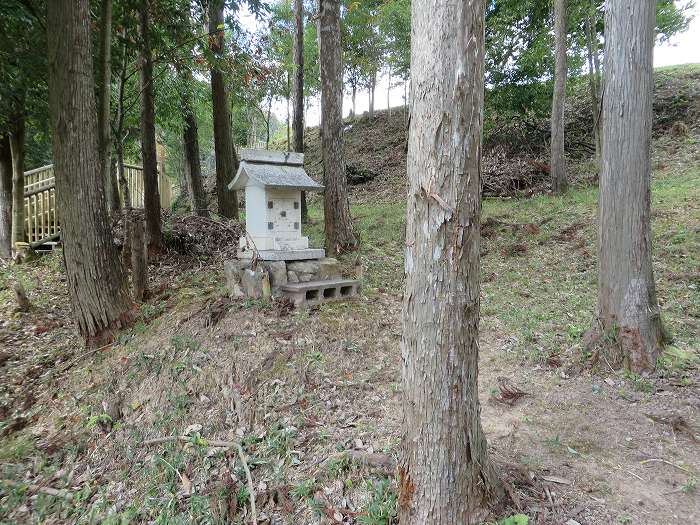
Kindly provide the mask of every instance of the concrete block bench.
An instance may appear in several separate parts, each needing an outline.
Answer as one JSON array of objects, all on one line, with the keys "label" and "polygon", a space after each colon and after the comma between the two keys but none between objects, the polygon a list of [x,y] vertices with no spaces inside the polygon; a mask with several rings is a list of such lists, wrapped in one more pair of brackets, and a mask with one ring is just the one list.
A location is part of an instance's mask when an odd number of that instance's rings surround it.
[{"label": "concrete block bench", "polygon": [[359,294],[360,288],[360,281],[349,279],[332,279],[328,280],[322,280],[299,283],[291,283],[281,286],[280,289],[286,297],[291,299],[296,307],[307,306],[311,306],[325,302],[344,300],[348,299]]}]

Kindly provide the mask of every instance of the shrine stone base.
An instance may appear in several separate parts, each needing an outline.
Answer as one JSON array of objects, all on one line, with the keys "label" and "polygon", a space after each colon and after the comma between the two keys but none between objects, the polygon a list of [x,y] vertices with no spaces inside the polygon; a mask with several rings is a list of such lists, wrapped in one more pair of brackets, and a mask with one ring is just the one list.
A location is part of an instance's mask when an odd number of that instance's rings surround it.
[{"label": "shrine stone base", "polygon": [[341,278],[342,274],[339,263],[336,259],[324,257],[312,259],[274,260],[264,260],[259,253],[259,258],[256,262],[256,268],[252,267],[252,259],[237,259],[224,262],[224,270],[227,288],[231,297],[263,298],[270,293],[274,296],[285,295],[282,287],[288,284],[305,283],[316,281],[322,281]]},{"label": "shrine stone base", "polygon": [[[321,259],[325,258],[325,249],[309,249],[283,250],[259,250],[257,253],[257,258],[264,261],[291,261],[315,259]],[[251,259],[254,251],[240,249],[237,256],[241,259]]]}]

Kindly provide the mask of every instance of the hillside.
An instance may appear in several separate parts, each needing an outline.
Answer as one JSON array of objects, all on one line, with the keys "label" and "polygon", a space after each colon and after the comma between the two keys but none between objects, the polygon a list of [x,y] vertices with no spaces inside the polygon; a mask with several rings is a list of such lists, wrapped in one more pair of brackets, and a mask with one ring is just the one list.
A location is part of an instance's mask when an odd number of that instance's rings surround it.
[{"label": "hillside", "polygon": [[[176,241],[167,257],[150,263],[149,299],[140,306],[136,323],[103,348],[85,349],[73,323],[60,250],[23,265],[0,265],[0,524],[250,524],[254,501],[259,525],[396,525],[395,463],[401,451],[401,319],[405,217],[402,117],[380,114],[373,124],[361,119],[347,132],[351,163],[383,172],[369,182],[353,186],[350,210],[361,239],[360,250],[340,260],[349,271],[359,259],[364,271],[362,295],[355,301],[324,304],[309,310],[291,310],[285,302],[229,298],[221,265],[228,254],[205,243],[210,251],[179,251]],[[662,318],[673,338],[655,373],[644,377],[612,369],[604,357],[588,354],[581,338],[591,322],[596,298],[596,240],[597,188],[581,183],[565,196],[535,195],[530,198],[486,198],[483,204],[479,395],[490,456],[513,497],[512,505],[494,514],[492,525],[513,514],[526,514],[531,525],[696,524],[700,518],[697,483],[700,478],[700,260],[700,129],[695,125],[676,138],[665,130],[696,104],[697,98],[657,119],[652,190],[653,263]],[[314,197],[306,230],[316,247],[323,241],[323,208]],[[16,279],[23,283],[34,308],[18,313],[9,284]],[[185,221],[198,218],[165,215],[170,240]],[[513,400],[513,388],[524,395]]]},{"label": "hillside", "polygon": [[[549,115],[524,115],[511,112],[493,112],[487,107],[485,113],[487,133],[484,138],[483,185],[485,196],[525,196],[547,191],[549,186],[548,170]],[[366,114],[354,120],[347,120],[344,135],[349,179],[354,197],[358,199],[381,199],[391,201],[404,194],[406,153],[406,109],[393,107],[390,117],[386,110],[376,112],[374,119],[370,121]],[[657,139],[671,133],[671,129],[677,121],[689,127],[700,127],[700,63],[655,70],[654,133]],[[595,178],[590,169],[590,160],[595,149],[592,132],[591,102],[585,77],[570,83],[566,107],[566,147],[569,163],[570,176],[575,184],[587,185]],[[320,150],[318,128],[311,128],[306,135],[306,168],[319,181],[321,177]]]}]

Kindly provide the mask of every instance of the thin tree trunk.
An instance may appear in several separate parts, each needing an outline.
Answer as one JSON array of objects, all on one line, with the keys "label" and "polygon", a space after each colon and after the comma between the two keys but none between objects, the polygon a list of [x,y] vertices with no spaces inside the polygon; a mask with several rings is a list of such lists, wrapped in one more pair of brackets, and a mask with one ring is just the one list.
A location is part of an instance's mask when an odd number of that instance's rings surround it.
[{"label": "thin tree trunk", "polygon": [[12,161],[9,135],[1,135],[0,138],[0,258],[9,259],[12,255],[12,213],[13,205],[12,188],[13,182]]},{"label": "thin tree trunk", "polygon": [[102,6],[100,34],[100,71],[98,127],[101,169],[102,169],[104,184],[110,215],[119,209],[119,199],[116,181],[116,170],[112,170],[111,153],[112,144],[110,114],[111,92],[111,51],[112,29],[112,0],[102,0]]},{"label": "thin tree trunk", "polygon": [[272,98],[272,94],[270,94],[268,101],[268,106],[266,120],[266,149],[269,149],[270,139],[270,130],[271,114]]},{"label": "thin tree trunk", "polygon": [[24,206],[24,174],[25,122],[23,112],[17,112],[13,122],[12,131],[10,134],[10,145],[12,161],[13,178],[12,193],[13,197],[12,220],[12,249],[14,250],[17,242],[22,242],[26,240]]},{"label": "thin tree trunk", "polygon": [[356,115],[356,94],[357,88],[356,83],[352,83],[352,93],[351,97],[352,105],[352,111],[350,117],[354,119]]},{"label": "thin tree trunk", "polygon": [[52,0],[48,5],[47,27],[48,40],[49,106],[52,125],[52,140],[57,199],[57,206],[61,211],[61,223],[67,284],[76,322],[80,332],[89,342],[100,343],[113,338],[112,330],[123,326],[132,319],[132,307],[109,223],[99,156],[97,123],[91,49],[90,13],[88,0]]},{"label": "thin tree trunk", "polygon": [[139,26],[141,39],[141,67],[140,71],[141,85],[141,145],[143,169],[144,195],[144,207],[146,227],[146,235],[149,255],[156,256],[165,251],[162,234],[160,198],[158,182],[158,168],[156,146],[155,123],[155,110],[153,80],[153,68],[150,45],[150,16],[149,12],[150,0],[144,0],[139,10],[140,20]]},{"label": "thin tree trunk", "polygon": [[342,97],[342,76],[339,0],[319,0],[319,11],[318,22],[321,89],[321,143],[323,167],[323,176],[325,188],[324,197],[324,209],[326,248],[329,253],[337,254],[356,249],[358,242],[353,229],[349,206],[346,171],[343,142]]},{"label": "thin tree trunk", "polygon": [[388,119],[392,118],[391,117],[390,93],[391,87],[391,67],[389,67],[388,72],[387,96],[387,103]]},{"label": "thin tree trunk", "polygon": [[238,169],[238,160],[233,143],[228,95],[225,85],[224,75],[219,63],[224,58],[224,18],[223,14],[224,0],[209,0],[209,31],[211,35],[209,41],[210,48],[214,55],[216,61],[212,66],[210,72],[211,78],[216,167],[216,186],[218,206],[218,213],[224,217],[238,219],[239,215],[236,193],[227,187]]},{"label": "thin tree trunk", "polygon": [[121,198],[124,208],[131,209],[131,196],[128,182],[125,175],[123,150],[124,138],[124,107],[125,87],[127,71],[127,42],[124,38],[121,69],[120,72],[118,89],[117,116],[115,151],[117,158],[117,176],[118,180],[117,199],[121,193]]},{"label": "thin tree trunk", "polygon": [[287,146],[287,151],[291,151],[291,137],[290,133],[291,123],[290,101],[291,87],[291,77],[289,72],[287,72],[287,85],[286,108],[287,113],[286,124]]},{"label": "thin tree trunk", "polygon": [[303,8],[303,0],[294,0],[295,31],[293,44],[294,66],[293,91],[293,123],[294,151],[300,153],[304,153],[304,31]]},{"label": "thin tree trunk", "polygon": [[599,329],[617,341],[611,349],[616,362],[625,364],[633,372],[653,370],[663,347],[663,331],[655,287],[651,256],[650,201],[650,153],[653,89],[653,58],[655,15],[655,0],[617,0],[608,5],[605,19],[606,35],[605,51],[606,93],[604,98],[603,149],[599,206],[599,257],[598,310]]},{"label": "thin tree trunk", "polygon": [[566,60],[566,42],[567,38],[566,23],[566,0],[554,0],[555,63],[554,86],[551,119],[551,155],[550,159],[552,191],[556,194],[561,194],[567,191],[568,185],[566,172],[564,140],[565,127],[564,120],[564,107],[566,92],[567,65]]},{"label": "thin tree trunk", "polygon": [[117,173],[123,201],[124,208],[131,209],[131,195],[128,181],[126,177],[122,144],[120,143],[116,145],[117,165]]},{"label": "thin tree trunk", "polygon": [[[205,217],[209,217],[206,194],[204,190],[201,170],[200,155],[198,136],[198,128],[191,97],[189,93],[184,93],[182,99],[184,119],[183,139],[184,143],[185,163],[185,172],[187,179],[188,192],[190,197],[192,210],[194,214]],[[191,74],[188,73],[186,79],[191,81]]]},{"label": "thin tree trunk", "polygon": [[478,371],[479,267],[481,144],[484,84],[484,0],[454,4],[446,0],[414,0],[412,6],[413,34],[411,59],[415,93],[408,156],[408,191],[402,351],[403,363],[403,403],[404,415],[401,465],[399,469],[399,522],[403,525],[470,525],[485,522],[490,504],[501,495],[501,487],[487,454],[487,442],[481,425],[477,383]]},{"label": "thin tree trunk", "polygon": [[595,4],[592,4],[590,11],[585,20],[586,27],[587,47],[587,54],[589,70],[589,83],[594,134],[596,167],[600,172],[600,165],[602,148],[601,125],[600,72],[598,54],[598,43],[596,31],[595,8]]},{"label": "thin tree trunk", "polygon": [[369,94],[369,118],[372,119],[374,118],[374,104],[375,96],[376,74],[376,70],[372,75],[370,79]]},{"label": "thin tree trunk", "polygon": [[[294,151],[300,153],[304,153],[304,36],[303,0],[294,0],[295,34],[294,32],[293,48],[294,62],[295,66],[293,82],[293,129]],[[308,208],[306,198],[306,192],[301,191],[301,217],[302,223],[308,223]]]},{"label": "thin tree trunk", "polygon": [[408,102],[409,104],[408,95],[408,82],[404,81],[403,85],[404,89],[404,122],[406,126],[408,125],[409,113],[409,107]]}]

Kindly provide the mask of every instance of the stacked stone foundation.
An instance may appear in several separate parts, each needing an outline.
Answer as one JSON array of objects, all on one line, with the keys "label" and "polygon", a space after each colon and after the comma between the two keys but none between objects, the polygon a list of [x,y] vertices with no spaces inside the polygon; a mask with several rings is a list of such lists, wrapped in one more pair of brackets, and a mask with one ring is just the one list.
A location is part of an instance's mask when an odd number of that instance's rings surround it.
[{"label": "stacked stone foundation", "polygon": [[333,258],[324,257],[319,259],[283,261],[257,260],[254,268],[251,259],[238,259],[225,262],[224,269],[229,296],[236,297],[261,298],[270,294],[274,296],[284,295],[282,287],[289,284],[305,283],[315,281],[322,281],[342,278],[342,274],[339,262]]}]

